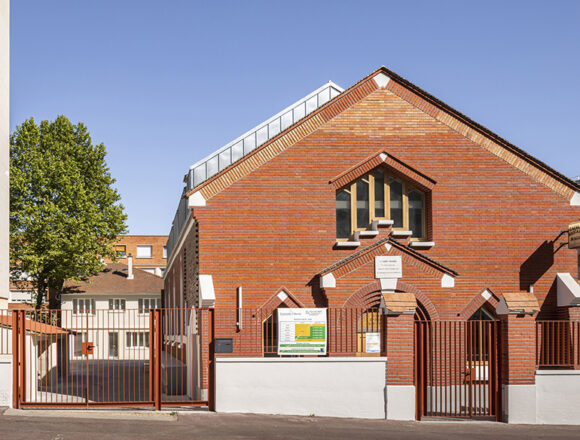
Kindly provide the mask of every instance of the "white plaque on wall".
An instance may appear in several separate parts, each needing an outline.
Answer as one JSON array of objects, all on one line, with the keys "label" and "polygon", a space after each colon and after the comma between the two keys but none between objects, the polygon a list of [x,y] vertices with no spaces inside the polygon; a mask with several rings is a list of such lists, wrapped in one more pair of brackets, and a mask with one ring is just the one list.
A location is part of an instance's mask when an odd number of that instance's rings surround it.
[{"label": "white plaque on wall", "polygon": [[375,256],[375,278],[379,279],[388,278],[402,278],[402,260],[401,256]]}]

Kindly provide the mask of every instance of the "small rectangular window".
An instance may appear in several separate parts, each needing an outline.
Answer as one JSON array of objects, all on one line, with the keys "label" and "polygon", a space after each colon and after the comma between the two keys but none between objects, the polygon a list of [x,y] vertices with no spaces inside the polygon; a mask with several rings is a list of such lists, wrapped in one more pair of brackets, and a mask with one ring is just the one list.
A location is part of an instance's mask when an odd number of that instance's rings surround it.
[{"label": "small rectangular window", "polygon": [[390,184],[390,211],[391,219],[394,222],[393,227],[397,227],[399,228],[403,227],[403,190],[402,183],[396,180],[392,180]]},{"label": "small rectangular window", "polygon": [[163,258],[166,259],[167,259],[167,246],[163,246]]},{"label": "small rectangular window", "polygon": [[116,245],[115,247],[115,251],[116,257],[120,259],[125,258],[126,258],[126,245]]},{"label": "small rectangular window", "polygon": [[336,194],[336,222],[337,238],[348,238],[351,233],[351,194],[344,189]]},{"label": "small rectangular window", "polygon": [[409,212],[409,227],[412,232],[412,236],[416,238],[422,238],[424,234],[423,228],[424,220],[424,202],[422,193],[415,191],[411,191],[408,196]]},{"label": "small rectangular window", "polygon": [[382,170],[378,169],[374,171],[374,194],[375,212],[374,217],[381,218],[385,217],[385,207],[384,174]]},{"label": "small rectangular window", "polygon": [[150,245],[137,245],[136,259],[137,258],[152,258],[152,246]]},{"label": "small rectangular window", "polygon": [[357,228],[362,229],[368,227],[370,221],[369,204],[369,183],[362,179],[356,182],[356,210]]},{"label": "small rectangular window", "polygon": [[126,348],[144,348],[149,347],[149,332],[126,332]]},{"label": "small rectangular window", "polygon": [[118,333],[119,332],[109,332],[108,336],[109,348],[109,356],[114,357],[118,357],[119,355]]},{"label": "small rectangular window", "polygon": [[73,299],[72,304],[73,302],[73,314],[77,315],[82,314],[95,314],[96,304],[94,299],[83,298],[81,299]]},{"label": "small rectangular window", "polygon": [[109,299],[109,309],[112,310],[125,310],[126,308],[126,300],[124,299]]}]

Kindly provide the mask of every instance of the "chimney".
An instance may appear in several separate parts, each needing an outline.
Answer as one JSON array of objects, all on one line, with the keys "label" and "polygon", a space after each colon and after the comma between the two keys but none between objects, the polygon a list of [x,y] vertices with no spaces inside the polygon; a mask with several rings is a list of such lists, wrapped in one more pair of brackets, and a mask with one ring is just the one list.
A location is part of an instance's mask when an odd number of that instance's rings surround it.
[{"label": "chimney", "polygon": [[132,254],[129,254],[128,257],[128,274],[127,279],[131,280],[134,279],[133,270],[133,259]]}]

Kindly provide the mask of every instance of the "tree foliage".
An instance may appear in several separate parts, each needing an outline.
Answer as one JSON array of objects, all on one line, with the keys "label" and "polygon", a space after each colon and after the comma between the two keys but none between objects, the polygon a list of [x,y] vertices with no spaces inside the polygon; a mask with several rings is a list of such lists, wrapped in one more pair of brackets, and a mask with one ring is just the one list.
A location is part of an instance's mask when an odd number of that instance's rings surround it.
[{"label": "tree foliage", "polygon": [[126,232],[124,208],[120,203],[120,195],[112,186],[115,181],[112,177],[105,161],[106,149],[103,144],[93,145],[88,131],[82,123],[74,125],[64,116],[58,116],[55,121],[42,121],[38,126],[32,118],[17,127],[11,137],[10,162],[10,251],[11,273],[13,280],[22,280],[22,274],[27,274],[37,293],[36,304],[41,305],[49,288],[59,291],[66,279],[78,280],[98,273],[103,267],[101,259],[107,257],[114,258],[113,245],[118,235]]}]

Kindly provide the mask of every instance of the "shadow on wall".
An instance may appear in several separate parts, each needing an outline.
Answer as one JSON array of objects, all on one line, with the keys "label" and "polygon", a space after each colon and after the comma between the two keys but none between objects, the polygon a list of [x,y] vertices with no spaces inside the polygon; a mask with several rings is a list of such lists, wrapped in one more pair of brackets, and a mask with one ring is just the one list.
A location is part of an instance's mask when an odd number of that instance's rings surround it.
[{"label": "shadow on wall", "polygon": [[554,263],[554,241],[544,241],[524,262],[520,267],[520,290],[527,291],[531,285],[535,284],[552,266]]}]

